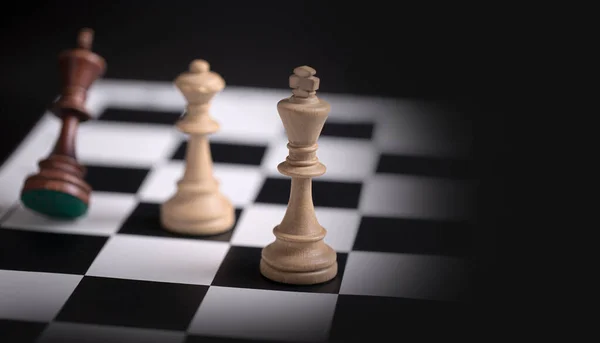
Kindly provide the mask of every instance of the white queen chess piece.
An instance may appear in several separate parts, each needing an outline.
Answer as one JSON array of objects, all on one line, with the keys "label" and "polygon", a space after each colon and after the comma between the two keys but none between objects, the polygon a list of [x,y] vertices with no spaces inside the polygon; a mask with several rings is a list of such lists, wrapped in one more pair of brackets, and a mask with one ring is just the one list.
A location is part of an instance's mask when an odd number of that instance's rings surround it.
[{"label": "white queen chess piece", "polygon": [[178,181],[176,193],[162,205],[160,211],[161,223],[165,229],[181,234],[196,235],[213,235],[225,232],[232,228],[235,220],[235,213],[231,201],[220,192],[219,185],[213,174],[213,163],[209,143],[207,136],[219,131],[219,125],[211,116],[209,112],[211,101],[215,95],[224,89],[225,83],[222,77],[216,73],[210,71],[209,63],[203,60],[194,60],[190,65],[189,71],[183,73],[176,78],[175,84],[187,101],[186,111],[180,120],[176,124],[176,128],[189,135],[185,159],[185,170],[182,178]]}]

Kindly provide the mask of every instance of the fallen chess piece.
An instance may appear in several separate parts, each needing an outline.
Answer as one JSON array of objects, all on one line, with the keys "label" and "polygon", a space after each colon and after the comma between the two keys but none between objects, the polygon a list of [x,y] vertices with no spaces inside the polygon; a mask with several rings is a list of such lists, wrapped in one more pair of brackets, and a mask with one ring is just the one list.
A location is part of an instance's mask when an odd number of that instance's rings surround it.
[{"label": "fallen chess piece", "polygon": [[92,119],[85,107],[87,92],[93,82],[104,74],[106,67],[106,62],[102,57],[91,51],[93,36],[93,31],[89,29],[82,29],[78,37],[78,47],[61,53],[59,57],[59,64],[63,87],[61,95],[51,108],[52,113],[62,120],[62,127],[60,135],[50,156],[39,162],[39,173],[27,177],[21,192],[21,200],[24,206],[36,212],[52,217],[74,219],[83,215],[88,211],[92,187],[84,180],[86,169],[76,160],[76,136],[79,123]]}]

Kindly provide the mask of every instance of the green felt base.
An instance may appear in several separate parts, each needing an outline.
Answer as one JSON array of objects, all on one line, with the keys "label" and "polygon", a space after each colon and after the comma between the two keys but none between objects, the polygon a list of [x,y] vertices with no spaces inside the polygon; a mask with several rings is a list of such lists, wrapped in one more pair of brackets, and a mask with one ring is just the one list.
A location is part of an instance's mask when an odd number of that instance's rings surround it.
[{"label": "green felt base", "polygon": [[74,219],[83,215],[87,212],[88,206],[79,199],[69,194],[56,191],[40,189],[42,190],[32,190],[25,192],[21,195],[21,200],[26,207],[34,211],[51,217],[65,219]]}]

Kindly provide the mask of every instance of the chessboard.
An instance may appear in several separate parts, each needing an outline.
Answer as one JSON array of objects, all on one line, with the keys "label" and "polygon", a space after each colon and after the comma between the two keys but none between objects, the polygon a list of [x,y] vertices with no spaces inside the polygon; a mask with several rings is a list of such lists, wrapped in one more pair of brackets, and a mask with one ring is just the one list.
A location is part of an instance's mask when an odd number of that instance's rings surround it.
[{"label": "chessboard", "polygon": [[159,226],[159,206],[175,192],[177,180],[182,176],[187,136],[173,126],[184,110],[185,100],[171,83],[104,79],[97,81],[90,90],[87,105],[95,118],[80,125],[77,140],[77,159],[87,167],[86,179],[93,188],[89,212],[82,218],[70,221],[45,218],[24,208],[18,196],[26,176],[37,171],[37,162],[49,154],[60,130],[60,121],[48,111],[0,169],[0,333],[1,342],[154,342],[345,341],[398,340],[409,331],[422,327],[421,335],[469,331],[466,310],[472,295],[471,273],[473,258],[473,171],[469,164],[470,134],[468,127],[426,103],[375,97],[319,93],[332,107],[319,140],[318,159],[328,168],[325,174],[313,179],[314,204],[318,220],[327,231],[326,241],[338,254],[339,272],[335,279],[321,285],[293,286],[270,282],[259,273],[261,249],[274,240],[273,229],[283,218],[289,196],[290,179],[278,173],[277,165],[287,157],[286,136],[275,104],[290,94],[288,89],[268,89],[228,86],[214,99],[210,114],[220,123],[220,130],[209,138],[215,173],[221,190],[237,208],[234,230],[212,237],[192,237],[170,233]]}]

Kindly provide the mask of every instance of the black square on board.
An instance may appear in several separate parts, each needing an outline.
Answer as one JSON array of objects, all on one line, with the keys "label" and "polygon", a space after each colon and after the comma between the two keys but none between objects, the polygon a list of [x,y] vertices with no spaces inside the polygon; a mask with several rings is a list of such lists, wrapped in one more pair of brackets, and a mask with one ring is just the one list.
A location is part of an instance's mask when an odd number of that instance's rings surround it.
[{"label": "black square on board", "polygon": [[95,191],[108,192],[136,194],[149,172],[149,169],[130,168],[99,166],[89,165],[91,166],[86,166],[87,172],[85,179]]},{"label": "black square on board", "polygon": [[163,228],[160,221],[160,204],[154,203],[139,203],[122,225],[118,233],[160,237],[183,238],[228,242],[231,238],[235,229],[242,209],[235,209],[235,219],[233,228],[227,232],[220,234],[208,236],[187,235],[170,232]]},{"label": "black square on board", "polygon": [[234,246],[232,246],[225,257],[212,283],[216,286],[245,288],[269,290],[324,293],[338,293],[339,291],[347,257],[347,254],[338,252],[337,256],[338,262],[338,275],[333,279],[328,282],[318,285],[310,285],[302,286],[288,285],[275,282],[268,279],[261,274],[259,268],[261,257],[262,248]]},{"label": "black square on board", "polygon": [[350,138],[371,139],[373,134],[374,124],[370,122],[336,122],[328,119],[325,123],[320,136]]},{"label": "black square on board", "polygon": [[99,121],[107,121],[125,123],[132,123],[141,124],[139,123],[155,124],[174,125],[183,112],[171,112],[155,110],[150,110],[146,109],[142,110],[115,108],[107,108],[98,118]]},{"label": "black square on board", "polygon": [[69,322],[169,330],[186,330],[208,290],[208,286],[106,278],[85,276],[81,281],[57,316],[56,320]]},{"label": "black square on board", "polygon": [[[240,164],[247,165],[260,166],[267,147],[259,145],[246,145],[230,143],[214,142],[210,142],[210,147],[213,163],[219,163]],[[177,160],[184,160],[187,147],[187,140],[181,143],[171,158]]]},{"label": "black square on board", "polygon": [[14,320],[0,319],[0,336],[3,342],[31,343],[36,342],[39,336],[46,326],[47,323],[26,321]]},{"label": "black square on board", "polygon": [[389,154],[384,153],[380,155],[376,171],[378,173],[401,174],[430,177],[457,179],[467,179],[473,177],[473,171],[469,159],[460,159],[440,158],[417,156],[412,156]]},{"label": "black square on board", "polygon": [[362,217],[354,244],[353,250],[415,254],[441,255],[465,257],[470,255],[473,238],[471,228],[468,223],[419,219],[372,217]]},{"label": "black square on board", "polygon": [[430,301],[426,300],[373,296],[339,295],[330,332],[330,340],[334,342],[356,341],[361,342],[382,341],[399,341],[409,333],[417,333],[421,336],[429,334],[439,337],[440,333],[447,334],[451,333],[468,332],[471,327],[472,323],[466,320],[467,314],[466,307],[459,303]]},{"label": "black square on board", "polygon": [[84,275],[107,240],[107,237],[59,233],[54,233],[2,228],[0,232],[0,269],[71,274]]},{"label": "black square on board", "polygon": [[[313,202],[314,206],[355,209],[358,208],[362,187],[362,183],[352,182],[328,181],[313,179],[312,186]],[[256,203],[266,203],[287,205],[289,200],[291,185],[291,180],[288,178],[282,178],[269,177],[265,181],[256,199]]]}]

